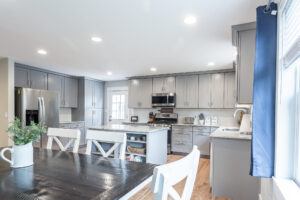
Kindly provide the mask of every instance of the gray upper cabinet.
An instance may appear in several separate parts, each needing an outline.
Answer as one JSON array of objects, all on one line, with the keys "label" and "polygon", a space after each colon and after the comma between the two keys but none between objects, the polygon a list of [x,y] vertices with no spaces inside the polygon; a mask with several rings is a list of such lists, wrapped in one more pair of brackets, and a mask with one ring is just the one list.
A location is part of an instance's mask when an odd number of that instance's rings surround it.
[{"label": "gray upper cabinet", "polygon": [[48,90],[51,90],[58,91],[60,95],[60,107],[64,107],[75,108],[78,106],[77,100],[78,102],[78,79],[54,74],[48,74]]},{"label": "gray upper cabinet", "polygon": [[216,74],[212,74],[211,77],[211,108],[223,108],[224,104],[224,73],[218,73]]},{"label": "gray upper cabinet", "polygon": [[85,106],[89,108],[95,108],[102,109],[103,107],[103,98],[104,90],[104,86],[103,82],[101,82],[90,80],[85,80]]},{"label": "gray upper cabinet", "polygon": [[147,78],[145,79],[138,79],[130,80],[129,83],[129,98],[128,96],[129,103],[128,101],[129,108],[152,108],[151,100],[152,90],[152,78]]},{"label": "gray upper cabinet", "polygon": [[76,108],[78,105],[78,79],[67,77],[65,77],[64,80],[64,96],[65,102],[64,106],[67,107]]},{"label": "gray upper cabinet", "polygon": [[211,106],[211,75],[209,74],[202,74],[204,75],[199,75],[199,108],[210,108]]},{"label": "gray upper cabinet", "polygon": [[153,93],[171,93],[175,92],[175,77],[163,77],[159,78],[153,78]]},{"label": "gray upper cabinet", "polygon": [[65,91],[64,90],[64,77],[59,75],[52,74],[48,74],[48,90],[58,91],[60,95],[60,107],[64,107],[64,100],[65,102],[64,95]]},{"label": "gray upper cabinet", "polygon": [[198,108],[198,75],[191,75],[187,76],[177,76],[176,79],[176,108]]},{"label": "gray upper cabinet", "polygon": [[224,108],[234,108],[235,106],[235,102],[236,98],[235,93],[235,73],[225,73],[225,77],[224,94]]},{"label": "gray upper cabinet", "polygon": [[237,95],[237,103],[252,103],[253,91],[254,64],[255,58],[255,52],[256,30],[256,26],[255,22],[251,23],[244,24],[232,26],[233,34],[233,43],[237,48],[238,55],[237,56]]},{"label": "gray upper cabinet", "polygon": [[23,68],[19,67],[15,67],[15,86],[17,87],[30,88],[30,70],[28,69]]},{"label": "gray upper cabinet", "polygon": [[93,92],[94,84],[92,80],[84,80],[84,93],[85,103],[85,107],[92,108],[94,107]]},{"label": "gray upper cabinet", "polygon": [[38,89],[47,90],[47,74],[48,73],[39,71],[31,70],[30,71],[30,76],[31,80],[30,84],[32,89]]}]

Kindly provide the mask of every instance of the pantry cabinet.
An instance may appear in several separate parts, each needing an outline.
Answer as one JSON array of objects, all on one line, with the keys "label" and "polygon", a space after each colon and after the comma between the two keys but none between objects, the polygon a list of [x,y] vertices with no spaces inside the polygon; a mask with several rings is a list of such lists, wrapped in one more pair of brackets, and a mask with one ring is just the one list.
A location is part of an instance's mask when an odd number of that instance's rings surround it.
[{"label": "pantry cabinet", "polygon": [[198,75],[191,75],[187,76],[177,76],[176,79],[176,108],[198,108]]},{"label": "pantry cabinet", "polygon": [[129,108],[152,108],[151,98],[152,94],[152,78],[148,78],[144,79],[137,79],[129,80],[129,93],[128,100]]},{"label": "pantry cabinet", "polygon": [[158,78],[153,78],[153,93],[174,93],[175,91],[175,77],[162,77]]}]

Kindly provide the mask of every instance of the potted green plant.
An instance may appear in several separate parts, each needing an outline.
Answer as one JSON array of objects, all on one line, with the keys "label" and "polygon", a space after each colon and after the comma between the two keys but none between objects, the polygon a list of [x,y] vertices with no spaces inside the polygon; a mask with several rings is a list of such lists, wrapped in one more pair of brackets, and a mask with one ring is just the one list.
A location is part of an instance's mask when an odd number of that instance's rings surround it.
[{"label": "potted green plant", "polygon": [[[40,133],[46,133],[46,129],[43,123],[35,124],[32,120],[29,126],[23,126],[23,122],[16,118],[12,123],[7,130],[7,131],[10,135],[10,137],[14,143],[13,147],[11,148],[5,148],[1,151],[0,155],[2,159],[10,163],[11,167],[15,168],[28,166],[33,165],[33,149],[32,142],[37,141],[40,139]],[[4,155],[4,152],[7,151],[7,150],[11,152],[12,156],[11,155],[11,160],[7,159]]]},{"label": "potted green plant", "polygon": [[204,125],[205,119],[204,115],[205,114],[201,113],[199,115],[199,123],[200,125]]}]

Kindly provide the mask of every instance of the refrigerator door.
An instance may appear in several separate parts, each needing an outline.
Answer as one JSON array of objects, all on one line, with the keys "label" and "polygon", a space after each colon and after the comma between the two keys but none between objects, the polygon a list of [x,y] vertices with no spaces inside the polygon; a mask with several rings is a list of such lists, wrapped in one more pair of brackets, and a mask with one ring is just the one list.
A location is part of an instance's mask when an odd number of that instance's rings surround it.
[{"label": "refrigerator door", "polygon": [[43,113],[43,121],[47,127],[59,127],[59,95],[57,91],[53,91],[41,90],[42,111]]}]

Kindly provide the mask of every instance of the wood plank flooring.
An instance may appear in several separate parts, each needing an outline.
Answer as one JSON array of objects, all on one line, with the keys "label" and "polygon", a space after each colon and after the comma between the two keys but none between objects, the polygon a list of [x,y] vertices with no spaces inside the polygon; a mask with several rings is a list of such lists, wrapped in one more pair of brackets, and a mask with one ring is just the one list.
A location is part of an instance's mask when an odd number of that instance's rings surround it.
[{"label": "wood plank flooring", "polygon": [[[197,175],[191,200],[230,200],[228,199],[215,197],[215,198],[212,197],[210,192],[209,179],[209,170],[210,164],[209,159],[202,159],[201,157],[199,164],[198,172]],[[154,197],[150,189],[150,184],[149,184],[140,191],[129,200],[153,200]],[[174,187],[181,195],[184,187],[185,181],[184,179],[183,181],[177,184]],[[172,162],[179,159],[183,157],[184,156],[174,155],[169,155],[168,158],[168,162]]]}]

